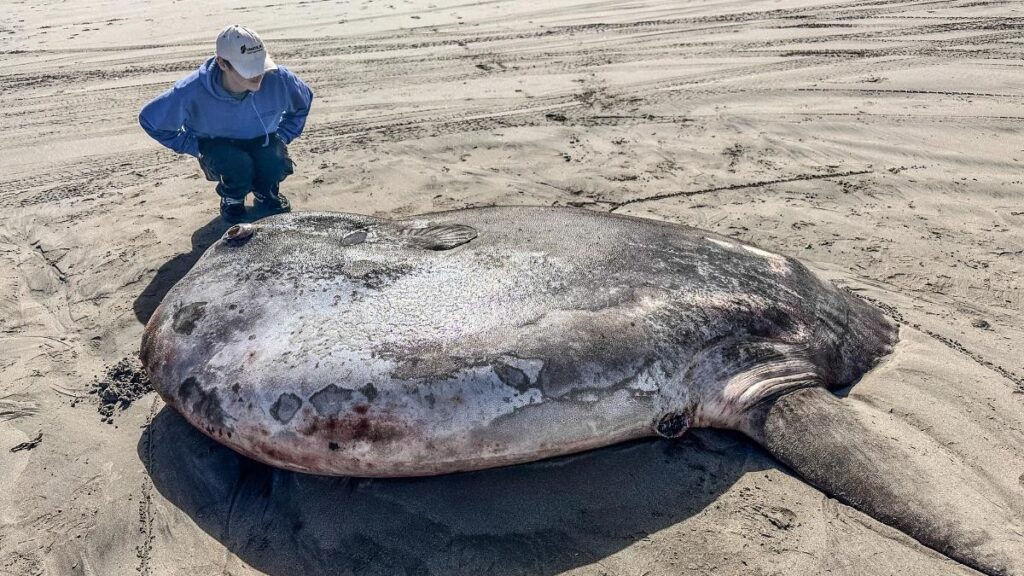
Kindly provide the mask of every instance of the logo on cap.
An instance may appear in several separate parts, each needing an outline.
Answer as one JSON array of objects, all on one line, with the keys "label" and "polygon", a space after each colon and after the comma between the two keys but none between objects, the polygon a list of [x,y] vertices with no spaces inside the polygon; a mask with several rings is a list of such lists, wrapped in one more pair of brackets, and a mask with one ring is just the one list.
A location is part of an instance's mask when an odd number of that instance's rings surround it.
[{"label": "logo on cap", "polygon": [[262,43],[254,46],[250,47],[245,46],[244,44],[240,46],[240,51],[243,55],[247,53],[260,51],[264,50],[264,45],[263,47]]}]

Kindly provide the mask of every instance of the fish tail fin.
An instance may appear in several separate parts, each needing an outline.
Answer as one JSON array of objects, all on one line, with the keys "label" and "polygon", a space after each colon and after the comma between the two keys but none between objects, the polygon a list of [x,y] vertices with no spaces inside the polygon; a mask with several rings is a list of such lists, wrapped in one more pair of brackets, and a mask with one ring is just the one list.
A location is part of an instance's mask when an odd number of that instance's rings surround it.
[{"label": "fish tail fin", "polygon": [[803,479],[829,495],[914,538],[921,543],[965,565],[990,575],[1024,575],[1024,517],[1018,499],[1004,494],[995,485],[952,454],[933,438],[855,398],[838,398],[823,388],[805,388],[782,396],[749,412],[746,432]]}]

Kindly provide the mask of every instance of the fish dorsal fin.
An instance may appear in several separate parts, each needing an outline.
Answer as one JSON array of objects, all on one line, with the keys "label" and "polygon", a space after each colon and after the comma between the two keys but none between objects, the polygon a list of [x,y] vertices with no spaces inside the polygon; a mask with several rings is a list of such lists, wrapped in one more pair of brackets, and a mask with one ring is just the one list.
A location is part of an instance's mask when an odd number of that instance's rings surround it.
[{"label": "fish dorsal fin", "polygon": [[477,230],[469,226],[458,224],[431,224],[424,227],[410,228],[403,231],[403,235],[407,237],[414,246],[430,250],[448,250],[467,243],[477,237]]}]

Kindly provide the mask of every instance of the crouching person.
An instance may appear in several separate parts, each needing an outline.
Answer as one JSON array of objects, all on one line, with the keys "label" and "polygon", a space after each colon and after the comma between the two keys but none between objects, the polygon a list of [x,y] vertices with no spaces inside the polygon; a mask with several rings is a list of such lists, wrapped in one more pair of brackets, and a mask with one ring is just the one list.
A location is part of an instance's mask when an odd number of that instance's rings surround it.
[{"label": "crouching person", "polygon": [[139,117],[140,125],[151,137],[172,150],[196,156],[207,179],[217,183],[216,191],[220,198],[220,214],[225,221],[236,222],[246,218],[245,198],[252,191],[256,209],[266,213],[286,212],[290,210],[289,200],[280,192],[280,183],[293,172],[294,166],[286,146],[302,133],[313,97],[311,89],[291,71],[274,63],[258,35],[244,26],[230,25],[217,36],[215,56],[208,59],[198,69],[144,106]]}]

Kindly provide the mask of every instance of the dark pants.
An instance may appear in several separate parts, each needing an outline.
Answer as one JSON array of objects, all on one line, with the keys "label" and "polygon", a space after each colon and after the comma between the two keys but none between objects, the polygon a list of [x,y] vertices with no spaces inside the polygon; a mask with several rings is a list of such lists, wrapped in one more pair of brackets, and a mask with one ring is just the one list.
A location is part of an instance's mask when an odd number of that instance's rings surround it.
[{"label": "dark pants", "polygon": [[208,180],[218,182],[216,191],[222,198],[242,202],[251,190],[258,199],[264,200],[277,198],[280,182],[293,173],[294,165],[288,154],[286,144],[272,133],[266,146],[263,145],[266,139],[261,137],[250,140],[242,140],[223,138],[200,139],[198,143],[200,155],[199,162]]}]

